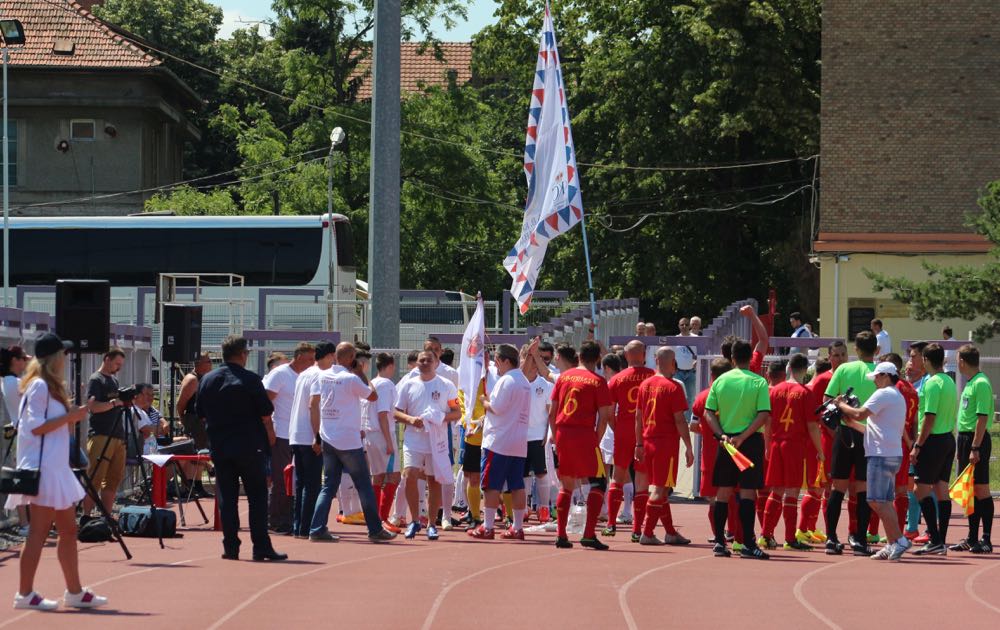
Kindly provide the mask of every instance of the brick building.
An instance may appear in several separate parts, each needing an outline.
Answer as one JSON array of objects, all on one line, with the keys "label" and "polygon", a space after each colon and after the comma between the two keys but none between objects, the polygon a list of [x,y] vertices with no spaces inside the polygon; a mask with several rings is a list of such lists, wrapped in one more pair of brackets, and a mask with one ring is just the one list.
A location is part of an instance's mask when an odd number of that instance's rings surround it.
[{"label": "brick building", "polygon": [[[821,327],[823,334],[852,335],[873,317],[881,317],[896,341],[906,338],[938,338],[941,323],[911,321],[906,307],[872,291],[863,268],[916,278],[925,277],[922,260],[949,265],[982,263],[990,244],[965,224],[968,213],[976,212],[978,192],[989,182],[1000,178],[1000,36],[996,33],[996,0],[957,0],[948,3],[908,0],[823,0],[821,151],[822,189],[818,237],[813,246],[821,264]],[[971,327],[968,322],[953,321],[956,337],[963,338]]]}]

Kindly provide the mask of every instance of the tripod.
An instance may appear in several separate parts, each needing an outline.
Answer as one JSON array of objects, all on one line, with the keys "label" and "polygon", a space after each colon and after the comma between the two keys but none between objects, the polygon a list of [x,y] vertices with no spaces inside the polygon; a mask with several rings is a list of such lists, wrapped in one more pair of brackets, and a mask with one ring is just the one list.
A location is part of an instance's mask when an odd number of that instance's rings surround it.
[{"label": "tripod", "polygon": [[[112,533],[112,539],[118,542],[128,560],[132,560],[132,555],[124,542],[121,530],[118,524],[104,505],[82,460],[81,431],[80,425],[78,422],[75,426],[75,437],[76,447],[70,450],[71,466],[88,496],[98,508],[99,512]],[[80,351],[74,353],[73,364],[77,398],[78,402],[83,400],[82,373],[82,357]],[[106,441],[98,458],[97,465],[105,458],[109,441]],[[119,414],[112,429],[112,434],[117,428],[117,423],[121,421],[121,414]]]},{"label": "tripod", "polygon": [[[146,472],[146,466],[143,461],[144,445],[137,423],[138,414],[135,410],[134,405],[123,406],[122,415],[122,421],[125,429],[127,449],[131,447],[134,457],[134,466],[138,467],[141,478],[138,495],[135,499],[136,503],[145,503],[150,496],[150,479]],[[131,458],[127,457],[126,460],[127,466]]]}]

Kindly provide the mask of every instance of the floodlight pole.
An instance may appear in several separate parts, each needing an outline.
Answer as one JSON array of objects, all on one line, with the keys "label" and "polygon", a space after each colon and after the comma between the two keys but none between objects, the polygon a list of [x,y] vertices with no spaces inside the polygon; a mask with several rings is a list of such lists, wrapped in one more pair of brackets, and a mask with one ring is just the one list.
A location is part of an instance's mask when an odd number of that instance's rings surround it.
[{"label": "floodlight pole", "polygon": [[9,149],[8,126],[8,69],[9,55],[7,46],[4,44],[2,53],[3,127],[2,133],[3,141],[2,155],[3,165],[3,190],[2,194],[3,216],[3,307],[10,306],[8,301],[10,282],[9,203]]},{"label": "floodlight pole", "polygon": [[337,279],[336,266],[334,262],[335,234],[335,225],[333,217],[333,193],[334,155],[337,148],[345,139],[346,135],[341,127],[336,127],[331,131],[330,138],[331,144],[328,159],[328,176],[327,199],[328,203],[326,223],[328,230],[328,250],[327,254],[328,272],[327,317],[327,330],[332,331],[336,330],[338,325],[337,311],[335,305]]}]

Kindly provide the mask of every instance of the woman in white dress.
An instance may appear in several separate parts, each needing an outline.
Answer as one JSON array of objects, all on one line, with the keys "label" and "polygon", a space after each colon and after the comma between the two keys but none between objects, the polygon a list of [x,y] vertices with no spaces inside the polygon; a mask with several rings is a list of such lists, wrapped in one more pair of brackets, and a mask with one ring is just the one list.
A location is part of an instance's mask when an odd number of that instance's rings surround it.
[{"label": "woman in white dress", "polygon": [[[19,388],[20,382],[19,378],[27,365],[28,357],[20,346],[16,346],[0,349],[0,387],[4,403],[3,410],[6,415],[3,421],[3,425],[16,423],[21,395]],[[18,506],[17,511],[19,522],[18,534],[23,537],[27,537],[28,529],[28,511],[27,506]],[[5,460],[4,465],[8,465]]]},{"label": "woman in white dress", "polygon": [[22,397],[18,415],[17,438],[18,468],[39,469],[39,490],[36,496],[10,495],[5,508],[10,509],[20,505],[31,504],[31,522],[28,536],[20,554],[20,585],[14,599],[14,608],[51,611],[58,607],[58,602],[46,599],[34,591],[34,580],[44,543],[54,522],[58,532],[57,554],[67,586],[63,599],[67,606],[78,608],[92,608],[106,604],[107,600],[82,587],[79,576],[76,537],[75,505],[84,497],[84,491],[69,465],[70,433],[72,426],[86,417],[87,409],[71,404],[63,377],[66,362],[65,351],[71,344],[50,333],[41,337],[35,344],[35,358],[30,362],[20,385]]}]

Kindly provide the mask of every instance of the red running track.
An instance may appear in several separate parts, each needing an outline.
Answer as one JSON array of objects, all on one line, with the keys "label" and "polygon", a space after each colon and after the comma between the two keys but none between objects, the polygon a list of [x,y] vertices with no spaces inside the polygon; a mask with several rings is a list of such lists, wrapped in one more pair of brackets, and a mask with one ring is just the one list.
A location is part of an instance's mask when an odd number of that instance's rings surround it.
[{"label": "red running track", "polygon": [[[0,580],[7,594],[0,607],[0,628],[101,629],[342,627],[355,628],[511,628],[511,623],[542,628],[740,628],[862,628],[878,624],[879,630],[939,628],[946,618],[962,629],[998,627],[1000,620],[1000,555],[982,557],[954,553],[945,558],[924,559],[911,556],[892,564],[851,556],[829,557],[820,552],[775,552],[770,562],[713,558],[705,540],[709,530],[704,505],[674,505],[675,522],[694,543],[688,547],[639,547],[620,534],[604,553],[580,548],[555,550],[553,533],[528,535],[527,541],[474,541],[460,531],[444,532],[437,543],[423,537],[376,546],[366,541],[364,527],[338,525],[335,530],[344,537],[335,545],[276,537],[274,546],[290,555],[290,562],[270,564],[249,562],[249,534],[244,534],[244,562],[222,561],[220,535],[207,529],[187,529],[184,538],[168,540],[165,551],[152,539],[127,539],[135,559],[126,561],[115,543],[80,546],[83,581],[111,599],[108,609],[92,612],[27,613],[9,608],[17,585],[17,555],[0,554]],[[35,586],[42,594],[57,598],[64,589],[53,546],[46,548]],[[950,533],[957,540],[966,528],[962,519],[954,519]]]}]

